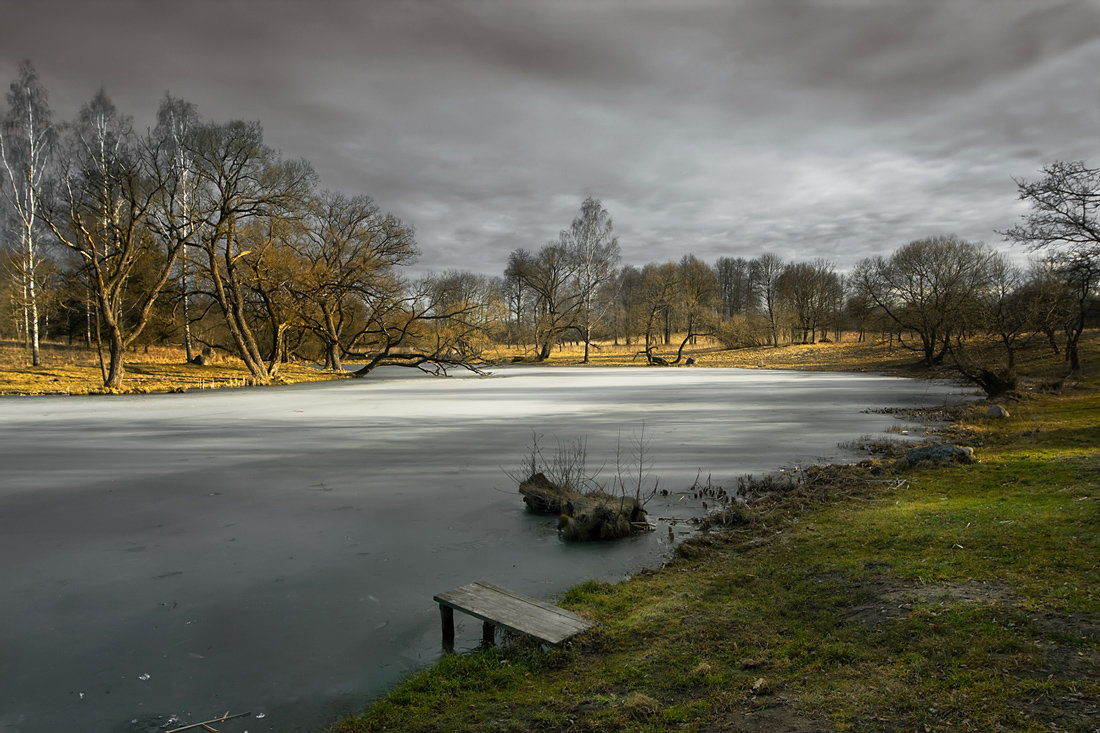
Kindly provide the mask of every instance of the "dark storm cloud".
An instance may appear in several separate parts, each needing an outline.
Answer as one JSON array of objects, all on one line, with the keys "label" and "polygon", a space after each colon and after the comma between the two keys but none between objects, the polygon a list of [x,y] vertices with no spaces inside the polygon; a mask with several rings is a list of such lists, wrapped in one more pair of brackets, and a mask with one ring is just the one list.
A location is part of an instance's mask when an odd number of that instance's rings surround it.
[{"label": "dark storm cloud", "polygon": [[1018,214],[1012,177],[1028,177],[1054,158],[1096,158],[1100,92],[1100,8],[1094,1],[1044,2],[1033,0],[744,0],[666,3],[639,1],[302,2],[245,0],[178,3],[119,0],[80,2],[1,0],[0,75],[13,78],[19,58],[32,57],[60,115],[69,116],[101,85],[144,126],[166,90],[196,103],[207,119],[259,118],[273,147],[315,163],[324,186],[365,193],[416,226],[426,269],[467,268],[498,274],[511,248],[540,246],[569,224],[585,195],[601,197],[612,215],[627,261],[754,256],[769,248],[788,258],[828,257],[843,266],[925,235],[949,232],[995,243]]}]

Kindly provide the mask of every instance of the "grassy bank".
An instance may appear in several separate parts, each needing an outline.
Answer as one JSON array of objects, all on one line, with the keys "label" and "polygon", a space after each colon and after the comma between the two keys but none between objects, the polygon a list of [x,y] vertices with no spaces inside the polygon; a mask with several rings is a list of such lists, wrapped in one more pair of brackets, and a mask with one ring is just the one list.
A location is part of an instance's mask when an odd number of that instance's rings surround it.
[{"label": "grassy bank", "polygon": [[[710,339],[701,338],[697,344],[684,348],[683,359],[692,358],[695,367],[724,367],[856,372],[880,372],[899,376],[925,378],[932,377],[957,378],[949,363],[930,369],[921,363],[919,351],[897,341],[870,339],[858,341],[855,334],[846,334],[843,340],[804,344],[788,344],[778,347],[762,346],[727,349]],[[1064,360],[1043,345],[1034,343],[1018,352],[1018,371],[1029,385],[1058,382],[1066,373]],[[639,354],[639,347],[601,343],[590,352],[590,366],[629,366],[646,367],[646,358]],[[574,366],[583,363],[583,345],[572,344],[556,347],[542,364],[550,366]],[[515,347],[499,347],[489,354],[492,359],[504,363],[520,358],[529,363],[532,357],[528,350]],[[1081,341],[1082,361],[1091,361],[1100,358],[1100,334],[1090,333]],[[989,359],[989,365],[999,365],[1004,357],[998,344],[990,343],[980,348]],[[654,352],[671,362],[676,358],[678,339],[675,344]]]},{"label": "grassy bank", "polygon": [[[32,366],[25,347],[9,342],[0,344],[0,395],[93,394],[103,393],[103,379],[97,350],[76,346],[46,343],[42,345],[40,367]],[[202,366],[187,363],[182,349],[151,347],[127,353],[125,378],[122,392],[133,393],[168,392],[250,386],[253,381],[248,371],[238,359],[224,357],[211,364]],[[274,384],[283,384],[334,379],[334,375],[307,365],[290,364],[281,366]]]},{"label": "grassy bank", "polygon": [[[845,341],[787,345],[776,348],[766,346],[726,349],[704,337],[695,345],[686,347],[683,356],[693,358],[696,365],[704,367],[726,367],[823,370],[833,371],[894,370],[912,370],[919,356],[915,352],[897,344],[878,340],[860,342],[849,336]],[[590,364],[594,366],[646,366],[645,355],[639,353],[639,347],[601,343],[590,351]],[[572,344],[556,347],[544,364],[554,366],[579,365],[583,358],[583,345]],[[491,353],[492,358],[504,362],[517,358],[531,359],[530,351],[515,347],[500,347]],[[678,344],[654,352],[671,361],[675,359]]]},{"label": "grassy bank", "polygon": [[[727,367],[887,373],[907,377],[953,376],[946,367],[930,371],[921,364],[916,352],[895,342],[872,340],[860,342],[849,336],[845,341],[788,345],[777,348],[764,346],[728,350],[706,339],[684,349],[684,358],[692,357],[696,367]],[[0,342],[0,395],[93,394],[102,392],[103,377],[96,349],[63,344],[43,343],[40,367],[31,366],[27,348],[14,342]],[[250,386],[254,383],[248,371],[238,359],[223,355],[211,364],[201,366],[187,363],[182,348],[150,347],[127,352],[123,392],[140,393]],[[1020,368],[1032,382],[1055,382],[1064,374],[1064,364],[1044,348],[1035,348],[1020,355]],[[632,366],[648,368],[636,345],[595,344],[590,357],[590,366]],[[272,385],[345,378],[307,363],[282,364]],[[547,366],[578,366],[583,360],[583,344],[556,347],[548,360],[539,364]],[[530,363],[530,352],[522,348],[500,346],[484,355],[489,363],[507,364],[518,358]],[[1090,361],[1100,357],[1100,337],[1093,335],[1082,344],[1082,358]],[[658,353],[670,359],[675,358],[675,347]]]},{"label": "grassy bank", "polygon": [[521,646],[445,658],[440,664],[408,680],[361,715],[333,727],[339,733],[381,730],[748,730],[1094,731],[1100,719],[1100,382],[1095,373],[1071,391],[1009,402],[1010,419],[987,419],[979,404],[958,409],[949,432],[955,441],[975,447],[980,464],[911,469],[872,465],[825,470],[799,485],[758,500],[726,530],[687,545],[671,563],[620,584],[584,583],[569,592],[560,604],[599,622],[597,628],[562,648],[545,652]]},{"label": "grassy bank", "polygon": [[[727,350],[705,341],[685,350],[685,357],[695,358],[697,366],[890,372],[895,374],[914,375],[922,372],[912,351],[886,342],[847,342],[788,346],[780,348],[761,347]],[[98,354],[94,348],[63,344],[43,343],[40,367],[31,366],[27,348],[14,342],[0,342],[0,395],[85,394],[102,393],[103,378]],[[252,378],[239,359],[224,355],[212,364],[201,366],[187,363],[182,348],[150,347],[127,352],[123,392],[140,393],[251,386]],[[636,358],[637,347],[601,344],[592,351],[591,366],[646,366],[644,357]],[[341,377],[306,364],[282,364],[274,384],[336,379]],[[583,346],[571,345],[555,349],[544,365],[553,366],[579,365],[583,356]],[[485,355],[490,362],[506,363],[530,355],[520,348],[500,347]]]}]

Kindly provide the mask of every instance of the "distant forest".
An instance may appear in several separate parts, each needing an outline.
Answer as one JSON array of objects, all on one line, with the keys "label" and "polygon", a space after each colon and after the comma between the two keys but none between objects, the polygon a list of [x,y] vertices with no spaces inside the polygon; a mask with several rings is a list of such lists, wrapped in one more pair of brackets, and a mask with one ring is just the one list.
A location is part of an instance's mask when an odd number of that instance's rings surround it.
[{"label": "distant forest", "polygon": [[584,361],[599,343],[631,345],[651,364],[679,363],[686,345],[711,338],[727,348],[806,343],[858,333],[857,338],[902,338],[929,366],[946,360],[994,394],[1015,386],[1015,356],[1025,344],[1039,340],[1071,370],[1079,367],[1078,343],[1084,329],[1095,326],[1100,275],[1100,171],[1081,162],[1053,163],[1034,181],[1016,181],[1030,212],[1002,233],[1006,240],[1027,247],[1034,259],[1021,268],[988,245],[942,235],[914,241],[841,273],[827,260],[787,261],[767,251],[754,258],[723,257],[710,264],[690,255],[674,262],[623,265],[610,214],[595,197],[581,201],[576,217],[550,243],[511,251],[499,277],[455,270],[416,279],[404,274],[419,256],[412,226],[383,211],[370,197],[323,190],[307,160],[284,158],[265,144],[259,121],[203,121],[192,103],[165,95],[153,129],[141,134],[101,89],[71,121],[56,122],[32,64],[25,61],[7,94],[0,139],[0,338],[22,342],[37,366],[41,339],[85,344],[105,354],[105,387],[122,385],[126,350],[151,344],[181,345],[189,361],[201,361],[204,347],[238,356],[258,382],[269,381],[287,360],[306,360],[333,370],[353,362],[359,375],[392,363],[429,369],[478,364],[488,347],[518,345],[534,361],[544,360],[561,343],[584,344]]}]

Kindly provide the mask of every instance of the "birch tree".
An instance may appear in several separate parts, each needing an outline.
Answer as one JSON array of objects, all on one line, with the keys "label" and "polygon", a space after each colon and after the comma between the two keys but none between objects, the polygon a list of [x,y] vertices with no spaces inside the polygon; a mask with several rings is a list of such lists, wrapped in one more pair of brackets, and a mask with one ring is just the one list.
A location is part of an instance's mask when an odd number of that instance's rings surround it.
[{"label": "birch tree", "polygon": [[0,156],[8,184],[5,188],[18,225],[21,258],[18,269],[23,300],[24,332],[29,338],[33,365],[39,366],[40,358],[37,269],[39,256],[38,237],[41,224],[38,206],[55,136],[55,131],[45,89],[39,80],[31,62],[27,60],[21,63],[17,79],[12,82],[7,96],[8,110],[0,125]]},{"label": "birch tree", "polygon": [[160,237],[179,245],[179,281],[181,293],[183,339],[187,362],[191,362],[195,359],[191,329],[191,296],[193,275],[187,248],[196,244],[194,238],[200,222],[198,188],[198,178],[192,154],[193,138],[201,122],[194,104],[167,94],[157,111],[157,124],[153,131],[156,153],[151,159],[153,175],[158,183],[157,215],[152,219]]},{"label": "birch tree", "polygon": [[564,233],[567,238],[569,250],[575,260],[575,276],[580,299],[580,328],[585,347],[583,363],[589,362],[593,325],[599,315],[594,307],[599,288],[612,279],[620,258],[620,249],[617,237],[613,236],[611,218],[598,199],[587,197],[582,204],[580,215],[574,219],[570,229]]}]

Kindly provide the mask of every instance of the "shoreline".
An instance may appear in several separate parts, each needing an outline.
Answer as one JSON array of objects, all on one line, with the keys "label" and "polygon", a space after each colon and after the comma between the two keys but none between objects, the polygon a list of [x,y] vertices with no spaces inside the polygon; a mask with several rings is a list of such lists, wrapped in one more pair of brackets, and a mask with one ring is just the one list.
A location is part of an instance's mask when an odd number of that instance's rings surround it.
[{"label": "shoreline", "polygon": [[[21,349],[10,344],[0,346],[0,397],[33,397],[51,395],[155,394],[244,387],[269,387],[308,382],[353,379],[350,374],[328,372],[316,365],[283,364],[277,377],[267,384],[257,384],[237,360],[227,357],[205,367],[186,363],[179,349],[163,348],[129,354],[122,390],[104,391],[94,350],[57,344],[45,344],[43,364],[37,368],[22,363]],[[557,351],[545,362],[511,362],[522,350],[500,347],[485,368],[537,366],[598,368],[607,366],[664,369],[732,367],[738,368],[871,373],[910,378],[951,378],[951,374],[927,370],[916,363],[915,353],[883,342],[844,341],[728,350],[710,346],[696,347],[684,353],[697,359],[693,366],[656,367],[630,358],[631,351],[623,347],[596,351],[589,365],[581,363],[579,355],[570,350]]]},{"label": "shoreline", "polygon": [[[984,521],[984,542],[1004,542],[1004,526],[1022,532],[1017,568],[951,571],[954,554],[984,547],[970,538],[936,549],[932,567],[917,547],[897,546],[889,537],[923,531],[906,525],[908,511],[891,507],[924,506],[937,520],[937,536],[972,529],[973,521],[956,526],[954,502],[969,505],[974,496],[996,496],[1004,473],[1023,443],[1026,470],[1013,471],[1037,488],[1026,497],[1047,505],[1049,493],[1073,495],[1060,500],[1059,511],[1090,510],[1086,525],[1100,531],[1096,477],[1075,489],[1057,485],[1075,471],[1066,469],[1066,461],[1100,461],[1100,429],[1090,417],[1099,402],[1096,381],[1070,395],[1023,398],[1011,407],[1020,413],[1000,423],[984,416],[981,398],[954,407],[912,411],[939,420],[952,419],[933,433],[945,441],[977,446],[984,462],[975,466],[895,468],[880,453],[856,464],[813,467],[797,486],[769,486],[749,502],[749,511],[734,513],[713,532],[687,539],[664,565],[615,584],[584,582],[566,593],[559,604],[601,625],[566,648],[543,652],[522,646],[445,659],[374,700],[361,715],[337,723],[334,733],[476,727],[523,731],[528,726],[655,730],[686,726],[738,730],[907,730],[927,726],[982,730],[1003,726],[1022,730],[1034,729],[1024,721],[1054,720],[1066,730],[1092,730],[1084,726],[1100,710],[1100,604],[1094,595],[1077,592],[1072,600],[1049,594],[1056,583],[1046,583],[1035,572],[1048,565],[1050,548],[1035,545],[1033,537],[1049,537],[1049,508],[1016,508],[1011,517]],[[979,669],[989,644],[1002,635],[989,619],[1017,618],[1005,628],[1019,648],[1055,648],[1057,654],[1078,654],[1084,660],[1054,683],[1054,698],[1060,700],[1060,712],[1039,700],[1023,704],[1017,690],[1046,675],[1044,661],[1016,669],[1022,683],[988,689],[1015,661],[996,659],[987,674],[964,672]],[[1082,432],[1080,441],[1091,448],[1083,458],[1062,458],[1057,469],[1027,457],[1031,446],[1064,428]],[[937,678],[957,680],[959,673],[972,674],[964,702],[945,703]],[[833,560],[819,551],[806,553],[818,534],[849,536]],[[722,578],[721,585],[751,598],[712,603],[697,593]],[[1070,568],[1092,568],[1077,580],[1099,579],[1088,549],[1071,552]],[[775,648],[785,648],[792,633],[809,645],[796,661]],[[761,616],[740,617],[745,629],[730,627],[731,608],[759,608]],[[904,653],[933,665],[924,677],[912,677]],[[1060,651],[1050,635],[1092,629]],[[945,612],[959,620],[930,634],[927,626]],[[872,532],[837,520],[871,516]],[[809,571],[800,573],[795,557],[811,557]],[[868,555],[865,533],[879,549]],[[686,635],[678,632],[690,619],[694,630]],[[949,646],[956,651],[941,658],[939,648]]]}]

